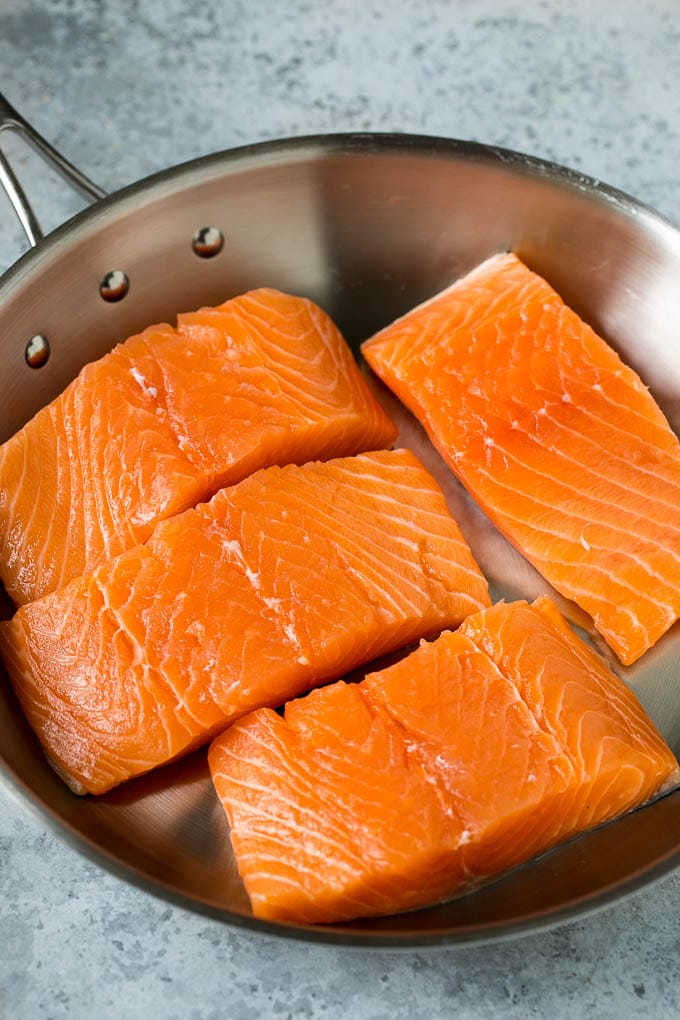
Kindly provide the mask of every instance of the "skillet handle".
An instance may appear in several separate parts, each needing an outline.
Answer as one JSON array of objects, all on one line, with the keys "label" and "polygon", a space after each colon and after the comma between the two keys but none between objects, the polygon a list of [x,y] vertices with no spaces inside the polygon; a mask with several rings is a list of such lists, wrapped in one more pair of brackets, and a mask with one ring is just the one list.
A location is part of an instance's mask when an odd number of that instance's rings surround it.
[{"label": "skillet handle", "polygon": [[[23,118],[0,93],[0,134],[5,130],[14,130],[54,169],[77,191],[91,200],[97,200],[105,197],[106,192],[95,184],[64,157]],[[44,236],[33,209],[8,160],[0,147],[0,184],[4,188],[25,232],[31,247],[35,247]]]}]

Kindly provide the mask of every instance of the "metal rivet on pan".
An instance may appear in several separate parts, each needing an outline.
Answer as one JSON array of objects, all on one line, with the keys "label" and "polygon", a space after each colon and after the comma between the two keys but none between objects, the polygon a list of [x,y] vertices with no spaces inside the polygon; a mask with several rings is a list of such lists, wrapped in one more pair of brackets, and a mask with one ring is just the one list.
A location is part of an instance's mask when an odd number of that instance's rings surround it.
[{"label": "metal rivet on pan", "polygon": [[128,276],[122,270],[114,270],[105,274],[100,283],[99,288],[99,292],[102,298],[109,302],[116,302],[124,298],[128,292],[130,284]]},{"label": "metal rivet on pan", "polygon": [[45,336],[39,334],[32,337],[25,346],[25,359],[30,368],[39,368],[45,365],[50,355],[50,346],[49,342]]},{"label": "metal rivet on pan", "polygon": [[192,241],[192,246],[194,253],[203,258],[209,258],[218,254],[222,249],[224,242],[224,237],[221,231],[215,227],[202,227],[197,230],[194,235]]}]

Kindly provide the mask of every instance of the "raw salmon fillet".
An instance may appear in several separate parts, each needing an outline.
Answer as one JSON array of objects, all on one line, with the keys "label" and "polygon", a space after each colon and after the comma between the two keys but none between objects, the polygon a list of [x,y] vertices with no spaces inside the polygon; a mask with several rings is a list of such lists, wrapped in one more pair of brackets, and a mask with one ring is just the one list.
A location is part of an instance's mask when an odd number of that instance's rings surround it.
[{"label": "raw salmon fillet", "polygon": [[387,669],[371,674],[360,684],[336,683],[286,705],[284,718],[265,708],[239,719],[210,745],[209,762],[215,788],[228,817],[235,856],[256,916],[293,922],[326,923],[423,907],[465,891],[576,834],[614,818],[671,789],[680,779],[679,765],[629,689],[569,629],[552,602],[545,598],[533,603],[499,604],[470,616],[456,633],[447,632]]},{"label": "raw salmon fillet", "polygon": [[276,706],[319,683],[428,634],[453,625],[489,602],[487,586],[437,484],[410,451],[396,450],[283,468],[264,468],[235,486],[219,491],[212,500],[160,524],[146,544],[130,550],[63,588],[21,608],[10,622],[0,625],[0,647],[20,703],[54,766],[75,791],[97,793],[173,759],[207,741],[239,715],[262,705]]},{"label": "raw salmon fillet", "polygon": [[510,254],[493,257],[444,292],[404,316],[366,342],[362,351],[372,368],[422,422],[435,446],[492,521],[560,593],[576,602],[593,617],[594,624],[625,665],[636,661],[680,616],[680,445],[659,408],[635,372],[567,306],[545,281]]},{"label": "raw salmon fillet", "polygon": [[0,577],[17,605],[37,598],[148,538],[157,522],[209,498],[218,488],[237,482],[260,467],[347,455],[392,445],[397,431],[370,394],[341,335],[327,315],[310,301],[262,288],[218,306],[179,316],[177,329],[162,323],[130,338],[100,360],[86,366],[65,391],[0,448]]}]

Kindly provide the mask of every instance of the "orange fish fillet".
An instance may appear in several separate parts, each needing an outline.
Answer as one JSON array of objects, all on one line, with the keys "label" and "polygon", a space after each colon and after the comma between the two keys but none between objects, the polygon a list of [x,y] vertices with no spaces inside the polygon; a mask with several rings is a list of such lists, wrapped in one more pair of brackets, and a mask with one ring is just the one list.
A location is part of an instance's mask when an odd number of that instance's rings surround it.
[{"label": "orange fish fillet", "polygon": [[680,782],[678,763],[628,688],[572,633],[548,598],[533,603],[499,604],[469,617],[456,633],[446,632],[396,664],[355,684],[335,683],[287,705],[284,718],[264,708],[239,720],[211,744],[209,761],[214,784],[228,816],[237,864],[257,917],[300,922],[332,922],[422,907],[459,893],[582,831],[627,812]]},{"label": "orange fish fillet", "polygon": [[327,315],[313,302],[262,288],[218,306],[179,316],[178,326],[156,325],[129,339],[100,360],[86,366],[67,389],[0,448],[0,577],[18,605],[39,597],[148,538],[157,522],[210,497],[220,487],[237,482],[260,467],[347,455],[392,445],[397,431],[370,394],[341,335]]},{"label": "orange fish fillet", "polygon": [[422,422],[434,444],[492,521],[560,593],[575,601],[592,616],[596,627],[625,664],[635,662],[674,622],[680,614],[680,444],[640,378],[567,306],[545,281],[525,267],[513,254],[493,257],[457,283],[366,341],[362,351],[372,368]]},{"label": "orange fish fillet", "polygon": [[0,624],[0,647],[20,703],[55,767],[75,791],[98,793],[181,755],[211,738],[237,716],[262,705],[276,706],[319,683],[443,627],[456,625],[468,614],[490,603],[486,584],[437,484],[408,450],[378,452],[322,463],[263,469],[237,485],[217,493],[210,502],[159,524],[149,542],[125,553],[65,587],[21,608],[9,623]]}]

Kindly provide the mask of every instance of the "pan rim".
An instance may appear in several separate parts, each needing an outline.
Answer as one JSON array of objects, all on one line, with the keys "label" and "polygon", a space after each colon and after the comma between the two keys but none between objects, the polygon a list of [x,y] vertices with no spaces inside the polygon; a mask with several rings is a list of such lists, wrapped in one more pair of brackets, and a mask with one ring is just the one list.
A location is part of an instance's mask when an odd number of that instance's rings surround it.
[{"label": "pan rim", "polygon": [[51,231],[34,247],[27,250],[0,276],[0,302],[9,288],[66,241],[90,225],[99,227],[98,221],[147,195],[153,201],[164,186],[184,179],[190,185],[192,176],[211,177],[211,171],[226,167],[235,173],[247,168],[248,161],[258,162],[267,157],[283,163],[285,155],[300,160],[314,153],[320,155],[359,156],[407,154],[445,159],[458,158],[506,168],[530,177],[550,181],[614,208],[621,214],[633,219],[644,218],[660,230],[671,233],[680,244],[680,226],[654,208],[626,192],[563,164],[509,148],[485,143],[436,135],[371,131],[315,134],[276,138],[247,144],[196,157],[153,173],[123,186],[81,210]]},{"label": "pan rim", "polygon": [[[0,784],[13,800],[83,858],[100,866],[115,878],[196,915],[203,916],[238,930],[298,943],[308,943],[352,949],[363,948],[399,951],[418,949],[465,948],[515,939],[549,931],[603,911],[667,877],[680,867],[680,847],[668,852],[647,868],[639,870],[624,881],[612,883],[591,894],[584,894],[562,907],[533,912],[514,920],[460,926],[434,933],[410,932],[399,934],[348,931],[336,925],[304,925],[263,920],[252,915],[230,911],[199,898],[185,894],[171,884],[152,877],[107,850],[74,829],[52,808],[38,799],[0,758]],[[666,796],[680,798],[680,788]]]},{"label": "pan rim", "polygon": [[[154,201],[167,190],[195,186],[209,178],[231,176],[255,166],[303,160],[310,157],[404,155],[476,162],[545,181],[579,192],[596,203],[614,207],[621,216],[643,220],[680,244],[680,228],[657,210],[623,191],[556,162],[499,146],[434,135],[387,132],[347,132],[275,138],[204,155],[148,175],[115,191],[81,211],[50,232],[36,247],[28,250],[0,276],[0,304],[28,275],[39,274],[43,263],[88,229],[95,233],[109,220],[133,209],[140,199]],[[555,928],[607,908],[670,874],[680,866],[680,845],[626,878],[570,901],[568,905],[533,913],[515,919],[460,926],[434,933],[410,932],[395,934],[348,931],[332,926],[305,926],[264,921],[251,915],[236,913],[182,892],[171,884],[151,877],[74,829],[60,814],[35,793],[0,756],[0,783],[29,813],[81,854],[121,880],[191,912],[211,918],[238,930],[294,941],[342,947],[393,950],[466,947],[507,940]]]}]

